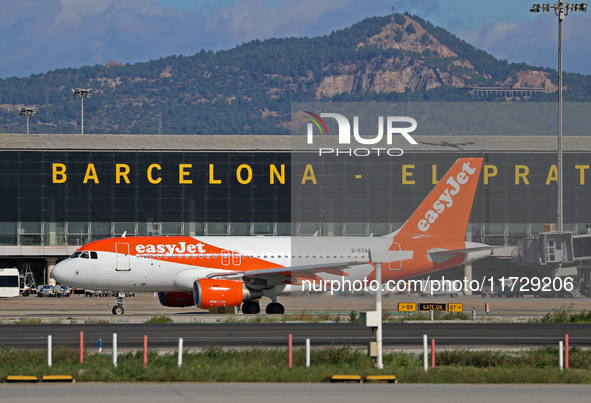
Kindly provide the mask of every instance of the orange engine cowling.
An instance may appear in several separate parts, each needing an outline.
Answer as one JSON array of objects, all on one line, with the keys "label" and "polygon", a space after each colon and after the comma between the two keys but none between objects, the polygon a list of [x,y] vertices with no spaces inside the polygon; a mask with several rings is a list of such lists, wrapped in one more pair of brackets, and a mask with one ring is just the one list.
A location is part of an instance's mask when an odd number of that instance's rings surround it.
[{"label": "orange engine cowling", "polygon": [[254,291],[247,288],[243,281],[228,280],[222,279],[201,279],[195,281],[193,285],[193,293],[194,303],[197,307],[207,309],[211,307],[234,306],[240,306],[241,303],[261,296],[260,291]]},{"label": "orange engine cowling", "polygon": [[161,305],[168,307],[182,307],[193,306],[195,305],[193,297],[190,292],[159,292],[158,297]]}]

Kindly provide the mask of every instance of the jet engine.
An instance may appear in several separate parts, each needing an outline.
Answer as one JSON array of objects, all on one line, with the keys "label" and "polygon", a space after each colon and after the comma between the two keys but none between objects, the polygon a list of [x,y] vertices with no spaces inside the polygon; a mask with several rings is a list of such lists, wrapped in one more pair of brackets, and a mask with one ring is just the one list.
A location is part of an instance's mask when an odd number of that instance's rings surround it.
[{"label": "jet engine", "polygon": [[181,307],[194,306],[195,304],[193,296],[190,292],[158,292],[158,297],[161,305],[168,307]]},{"label": "jet engine", "polygon": [[197,307],[207,309],[211,307],[232,306],[240,306],[243,302],[258,298],[262,296],[261,292],[257,290],[252,290],[246,287],[243,281],[239,281],[222,279],[201,279],[195,281],[193,285],[193,293],[194,303]]}]

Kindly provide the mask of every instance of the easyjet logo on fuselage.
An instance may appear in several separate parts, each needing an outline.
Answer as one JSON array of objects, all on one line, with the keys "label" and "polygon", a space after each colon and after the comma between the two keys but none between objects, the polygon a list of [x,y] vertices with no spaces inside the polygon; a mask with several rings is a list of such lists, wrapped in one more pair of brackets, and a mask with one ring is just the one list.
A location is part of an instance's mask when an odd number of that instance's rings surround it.
[{"label": "easyjet logo on fuselage", "polygon": [[432,208],[425,213],[425,218],[419,221],[417,226],[419,230],[423,232],[427,231],[430,227],[446,209],[452,207],[454,202],[454,196],[460,192],[462,186],[468,182],[470,176],[476,172],[476,168],[471,167],[469,162],[465,162],[462,167],[462,171],[458,173],[455,177],[451,176],[446,182],[449,186],[441,193],[437,200],[433,203]]},{"label": "easyjet logo on fuselage", "polygon": [[143,254],[146,253],[156,253],[163,254],[165,253],[174,254],[191,253],[189,254],[200,253],[205,253],[204,243],[190,244],[185,243],[187,242],[178,242],[178,244],[159,244],[155,245],[149,244],[150,245],[138,244],[135,248],[137,253]]}]

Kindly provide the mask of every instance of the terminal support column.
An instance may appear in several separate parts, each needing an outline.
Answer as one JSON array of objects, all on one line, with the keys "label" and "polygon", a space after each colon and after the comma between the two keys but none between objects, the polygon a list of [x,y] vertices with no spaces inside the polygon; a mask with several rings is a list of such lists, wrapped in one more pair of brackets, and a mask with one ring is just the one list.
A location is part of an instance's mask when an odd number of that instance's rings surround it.
[{"label": "terminal support column", "polygon": [[57,262],[57,258],[48,258],[46,259],[47,263],[46,278],[45,283],[48,284],[55,285],[55,280],[51,277],[51,273]]},{"label": "terminal support column", "polygon": [[382,262],[375,262],[375,279],[377,283],[376,300],[375,298],[376,309],[377,315],[379,319],[378,326],[376,330],[377,353],[378,353],[377,359],[376,368],[383,369],[383,362],[382,339]]},{"label": "terminal support column", "polygon": [[[472,292],[469,286],[472,280],[472,264],[467,262],[464,266],[464,277],[466,280],[464,283],[466,286],[464,290],[464,294],[467,295],[472,295]],[[472,232],[471,228],[468,228],[465,239],[465,241],[470,242],[472,241]]]},{"label": "terminal support column", "polygon": [[464,278],[467,280],[464,282],[467,286],[464,290],[465,295],[472,295],[472,292],[469,286],[472,280],[472,263],[468,263],[464,265]]}]

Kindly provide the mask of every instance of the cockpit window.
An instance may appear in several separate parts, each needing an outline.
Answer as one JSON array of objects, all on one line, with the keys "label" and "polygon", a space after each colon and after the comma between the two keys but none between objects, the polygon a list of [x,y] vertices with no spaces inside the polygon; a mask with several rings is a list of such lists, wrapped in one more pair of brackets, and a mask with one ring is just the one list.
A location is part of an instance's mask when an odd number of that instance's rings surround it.
[{"label": "cockpit window", "polygon": [[69,257],[72,258],[78,258],[81,254],[83,252],[78,251],[76,252],[75,252]]},{"label": "cockpit window", "polygon": [[98,255],[97,252],[91,251],[90,253],[91,259],[98,259]]},{"label": "cockpit window", "polygon": [[89,257],[89,253],[86,251],[84,251],[80,256],[81,258],[88,259]]}]

